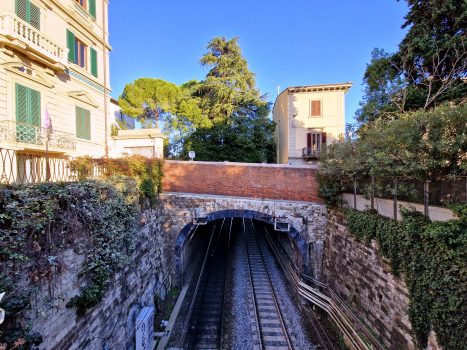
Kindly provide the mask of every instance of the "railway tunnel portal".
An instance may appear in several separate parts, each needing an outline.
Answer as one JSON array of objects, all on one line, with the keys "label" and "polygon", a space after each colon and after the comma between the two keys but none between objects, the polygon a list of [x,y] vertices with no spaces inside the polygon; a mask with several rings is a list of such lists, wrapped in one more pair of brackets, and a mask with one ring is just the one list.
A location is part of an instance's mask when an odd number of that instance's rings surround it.
[{"label": "railway tunnel portal", "polygon": [[201,220],[202,224],[226,218],[241,218],[250,219],[267,224],[273,228],[276,223],[282,224],[281,230],[275,231],[276,240],[286,252],[298,270],[307,272],[318,279],[321,275],[323,246],[326,220],[326,208],[323,204],[306,202],[225,196],[187,193],[165,192],[161,195],[162,214],[166,216],[164,230],[171,256],[174,258],[175,268],[175,284],[181,287],[186,280],[187,264],[195,258],[197,253],[207,243],[203,240],[204,236],[196,233],[196,220]]}]

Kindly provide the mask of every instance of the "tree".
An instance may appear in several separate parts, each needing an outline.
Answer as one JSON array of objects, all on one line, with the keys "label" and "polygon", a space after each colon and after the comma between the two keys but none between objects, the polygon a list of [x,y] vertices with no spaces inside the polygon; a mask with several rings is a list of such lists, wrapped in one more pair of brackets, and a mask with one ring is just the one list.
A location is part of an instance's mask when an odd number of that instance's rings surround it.
[{"label": "tree", "polygon": [[399,50],[393,54],[389,54],[377,49],[373,51],[371,64],[368,65],[364,76],[365,96],[356,117],[360,123],[371,121],[381,117],[397,117],[397,113],[403,113],[409,110],[421,109],[426,110],[446,101],[459,101],[467,96],[467,88],[465,82],[467,75],[467,50],[466,46],[467,2],[458,0],[406,0],[409,4],[409,12],[406,16],[403,28],[410,27],[408,33],[399,45]]},{"label": "tree", "polygon": [[126,85],[123,92],[119,97],[119,104],[122,109],[122,113],[131,116],[141,122],[144,128],[159,127],[159,120],[169,115],[172,109],[176,104],[180,94],[180,89],[174,84],[161,79],[147,78],[140,78],[131,83]]},{"label": "tree", "polygon": [[203,113],[207,115],[209,119],[215,121],[219,119],[224,119],[236,115],[246,114],[253,110],[262,106],[267,106],[266,97],[261,95],[260,90],[256,86],[255,73],[252,73],[249,69],[247,60],[243,57],[241,49],[238,44],[238,37],[228,40],[224,37],[215,37],[207,45],[208,52],[200,60],[201,66],[210,68],[205,80],[198,85],[194,95],[200,99],[200,107]]},{"label": "tree", "polygon": [[223,161],[255,163],[270,162],[275,162],[275,148],[274,133],[275,125],[265,116],[259,117],[249,115],[245,116],[236,116],[217,122],[211,127],[205,127],[199,128],[185,140],[184,149],[186,154],[190,150],[195,151],[197,160],[204,161]]},{"label": "tree", "polygon": [[[182,156],[186,158],[190,150],[195,150],[197,160],[253,162],[274,162],[274,132],[275,124],[268,118],[271,108],[266,95],[262,95],[256,84],[255,75],[249,69],[247,60],[243,57],[241,49],[238,45],[238,37],[228,40],[224,37],[212,39],[208,44],[208,52],[201,58],[200,62],[203,66],[210,67],[205,80],[200,82],[191,81],[182,86],[182,91],[192,96],[178,105],[176,115],[172,121],[173,126],[177,125],[178,129],[186,132],[181,140],[183,145]],[[190,136],[186,137],[189,132]]]}]

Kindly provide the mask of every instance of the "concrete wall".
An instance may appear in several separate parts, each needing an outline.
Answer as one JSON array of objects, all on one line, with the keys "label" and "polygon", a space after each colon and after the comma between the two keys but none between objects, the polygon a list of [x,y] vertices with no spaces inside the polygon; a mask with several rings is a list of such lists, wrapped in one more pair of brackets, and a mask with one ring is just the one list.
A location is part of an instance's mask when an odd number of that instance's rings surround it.
[{"label": "concrete wall", "polygon": [[170,263],[165,253],[166,242],[162,233],[162,212],[158,211],[146,211],[141,219],[141,226],[138,233],[136,251],[131,264],[122,268],[111,280],[102,302],[90,310],[83,316],[76,316],[76,309],[66,309],[65,305],[71,297],[77,294],[84,281],[77,276],[84,258],[84,254],[78,254],[73,251],[67,251],[64,256],[65,271],[54,285],[57,294],[66,293],[64,301],[56,308],[49,309],[44,316],[36,316],[32,319],[34,326],[33,330],[43,335],[44,341],[39,348],[46,350],[78,349],[95,350],[102,350],[107,343],[107,349],[134,349],[134,341],[132,337],[136,318],[143,307],[148,306],[154,306],[154,296],[158,293],[163,299],[170,286],[171,276],[167,274]]},{"label": "concrete wall", "polygon": [[[381,215],[392,218],[401,219],[400,206],[410,209],[414,209],[423,213],[424,211],[424,205],[417,203],[411,203],[403,201],[397,201],[397,206],[398,210],[395,216],[394,211],[394,201],[389,199],[375,198],[374,201],[374,207]],[[429,206],[428,213],[431,220],[444,221],[454,219],[455,217],[450,209],[436,206]],[[357,195],[356,208],[357,209],[362,211],[371,208],[371,201],[366,199],[359,195]],[[342,199],[348,204],[345,206],[355,210],[354,195],[349,193],[342,194]]]},{"label": "concrete wall", "polygon": [[202,194],[207,194],[256,198],[322,203],[322,199],[317,196],[318,185],[317,180],[317,167],[311,166],[293,166],[283,165],[216,162],[164,161],[163,191]]},{"label": "concrete wall", "polygon": [[[391,272],[388,263],[380,255],[378,246],[374,240],[369,246],[362,242],[358,242],[348,233],[345,214],[331,210],[328,215],[323,261],[323,281],[329,284],[351,308],[376,334],[383,343],[391,350],[414,349],[413,339],[410,333],[411,327],[407,314],[409,300],[406,285],[402,278],[396,278]],[[434,350],[438,349],[435,337],[431,333],[428,348]]]},{"label": "concrete wall", "polygon": [[[284,217],[294,227],[289,234],[297,243],[303,255],[308,256],[315,277],[319,279],[321,272],[322,250],[324,239],[327,209],[325,205],[314,203],[247,198],[207,195],[198,195],[190,193],[175,193],[165,192],[160,195],[160,204],[163,211],[164,235],[168,239],[167,248],[170,256],[174,256],[179,259],[179,251],[192,227],[191,223],[193,216],[203,217],[208,216],[209,221],[224,217],[252,217],[263,221],[267,221],[264,216]],[[308,265],[308,260],[302,262]],[[177,260],[178,265],[182,262]]]}]

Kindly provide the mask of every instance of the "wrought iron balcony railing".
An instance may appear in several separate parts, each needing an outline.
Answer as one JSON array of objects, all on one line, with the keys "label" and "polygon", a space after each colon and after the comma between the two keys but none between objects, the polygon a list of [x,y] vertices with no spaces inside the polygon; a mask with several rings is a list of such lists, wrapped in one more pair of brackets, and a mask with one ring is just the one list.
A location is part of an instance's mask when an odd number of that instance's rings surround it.
[{"label": "wrought iron balcony railing", "polygon": [[305,158],[319,158],[319,153],[320,155],[321,150],[314,150],[314,149],[310,147],[306,147],[302,149],[302,157]]},{"label": "wrought iron balcony railing", "polygon": [[52,130],[28,124],[12,121],[4,121],[0,121],[0,142],[4,142],[25,143],[45,147],[47,138],[48,138],[48,147],[51,149],[74,150],[76,149],[76,142],[74,134],[60,131]]}]

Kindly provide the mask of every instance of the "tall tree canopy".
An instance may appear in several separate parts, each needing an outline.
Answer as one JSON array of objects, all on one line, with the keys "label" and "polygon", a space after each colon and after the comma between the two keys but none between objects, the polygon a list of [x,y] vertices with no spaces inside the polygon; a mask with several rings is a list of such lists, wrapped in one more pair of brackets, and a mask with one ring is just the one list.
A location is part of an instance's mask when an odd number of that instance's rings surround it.
[{"label": "tall tree canopy", "polygon": [[364,78],[365,96],[356,117],[360,123],[368,122],[380,117],[393,117],[398,113],[419,109],[427,110],[445,101],[461,100],[467,96],[467,88],[464,80],[467,76],[467,37],[465,32],[467,23],[467,2],[463,0],[406,0],[409,5],[409,11],[405,18],[404,28],[409,28],[408,32],[400,44],[397,52],[389,55],[382,50],[374,49],[372,56],[372,61],[367,67]]},{"label": "tall tree canopy", "polygon": [[177,85],[160,79],[148,78],[140,78],[131,83],[126,85],[123,92],[119,97],[119,104],[122,109],[122,113],[135,118],[142,123],[143,127],[149,128],[154,126],[158,127],[159,120],[169,115],[179,99],[180,89]]},{"label": "tall tree canopy", "polygon": [[194,95],[200,98],[200,107],[204,114],[206,114],[210,120],[216,121],[220,119],[228,118],[234,115],[244,115],[262,108],[269,108],[269,104],[265,101],[266,97],[262,96],[256,85],[255,74],[250,71],[247,60],[243,57],[241,49],[238,44],[238,37],[228,40],[224,37],[215,37],[207,45],[208,52],[200,59],[201,66],[210,68],[205,80],[198,85]]},{"label": "tall tree canopy", "polygon": [[160,79],[143,78],[135,80],[133,84],[127,84],[119,100],[123,113],[142,121],[144,127],[150,127],[159,120],[163,118],[163,129],[170,137],[170,143],[165,145],[165,155],[188,158],[188,151],[195,150],[197,160],[256,162],[274,162],[274,131],[275,125],[268,117],[272,105],[256,86],[255,73],[251,72],[238,44],[238,37],[228,40],[224,37],[215,37],[207,45],[208,52],[200,59],[201,66],[210,68],[204,81],[191,80],[179,86]]}]

